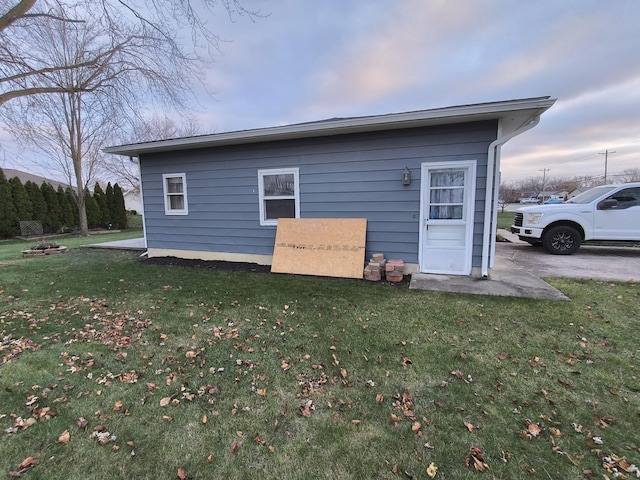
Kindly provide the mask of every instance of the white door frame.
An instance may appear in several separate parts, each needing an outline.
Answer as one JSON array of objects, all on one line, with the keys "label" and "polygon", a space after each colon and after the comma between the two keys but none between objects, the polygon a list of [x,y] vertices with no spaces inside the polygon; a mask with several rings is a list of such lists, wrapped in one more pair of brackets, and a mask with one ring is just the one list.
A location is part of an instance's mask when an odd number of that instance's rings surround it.
[{"label": "white door frame", "polygon": [[[473,232],[475,208],[476,178],[477,160],[462,160],[456,161],[422,162],[421,166],[420,211],[419,249],[418,253],[419,271],[426,273],[432,273],[466,275],[470,275],[472,270],[473,238]],[[464,235],[465,249],[465,255],[464,266],[462,270],[457,272],[437,271],[430,271],[425,265],[425,230],[427,225],[429,212],[428,210],[429,200],[428,196],[429,176],[429,170],[434,169],[442,169],[445,168],[467,168],[467,178],[465,184],[463,207],[463,218],[465,222],[465,231]]]}]

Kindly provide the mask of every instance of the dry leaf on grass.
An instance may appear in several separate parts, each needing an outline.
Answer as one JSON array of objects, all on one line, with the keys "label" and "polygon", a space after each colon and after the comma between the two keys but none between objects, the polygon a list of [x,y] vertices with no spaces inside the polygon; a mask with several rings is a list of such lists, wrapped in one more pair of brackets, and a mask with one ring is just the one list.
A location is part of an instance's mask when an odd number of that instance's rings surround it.
[{"label": "dry leaf on grass", "polygon": [[59,437],[57,441],[57,443],[60,443],[65,444],[69,442],[70,438],[70,434],[68,431],[64,431]]},{"label": "dry leaf on grass", "polygon": [[468,468],[473,468],[477,471],[486,471],[489,467],[487,463],[486,464],[484,460],[482,451],[476,447],[472,447],[467,455],[465,459],[465,463]]},{"label": "dry leaf on grass", "polygon": [[17,471],[12,471],[8,472],[8,478],[20,478],[31,468],[38,464],[38,459],[34,457],[30,456],[23,460],[19,466]]}]

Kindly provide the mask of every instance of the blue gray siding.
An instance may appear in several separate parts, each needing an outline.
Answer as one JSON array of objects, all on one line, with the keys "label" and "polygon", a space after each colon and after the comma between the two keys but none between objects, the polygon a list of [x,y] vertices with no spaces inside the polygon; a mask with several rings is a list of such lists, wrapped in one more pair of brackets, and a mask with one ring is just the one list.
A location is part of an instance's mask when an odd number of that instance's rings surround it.
[{"label": "blue gray siding", "polygon": [[[147,241],[148,248],[269,255],[273,253],[276,227],[260,226],[257,170],[272,168],[299,167],[300,189],[300,217],[305,218],[367,218],[367,256],[376,252],[384,253],[387,258],[399,258],[417,264],[420,221],[420,167],[422,162],[439,161],[477,160],[477,181],[473,266],[480,266],[488,146],[496,137],[497,122],[491,121],[389,131],[166,152],[141,156],[141,166]],[[184,216],[167,216],[164,211],[162,177],[166,173],[186,173],[189,215]],[[412,179],[411,186],[402,186],[401,176],[405,166],[411,170]]]}]

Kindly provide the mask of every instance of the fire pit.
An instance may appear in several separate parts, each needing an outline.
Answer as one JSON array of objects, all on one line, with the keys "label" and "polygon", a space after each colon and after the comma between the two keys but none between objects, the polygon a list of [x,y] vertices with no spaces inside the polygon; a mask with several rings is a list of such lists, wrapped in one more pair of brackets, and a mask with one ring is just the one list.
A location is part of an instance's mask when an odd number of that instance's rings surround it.
[{"label": "fire pit", "polygon": [[32,256],[38,256],[55,254],[64,253],[67,251],[67,247],[58,245],[58,244],[46,242],[42,242],[37,244],[22,252],[23,257]]}]

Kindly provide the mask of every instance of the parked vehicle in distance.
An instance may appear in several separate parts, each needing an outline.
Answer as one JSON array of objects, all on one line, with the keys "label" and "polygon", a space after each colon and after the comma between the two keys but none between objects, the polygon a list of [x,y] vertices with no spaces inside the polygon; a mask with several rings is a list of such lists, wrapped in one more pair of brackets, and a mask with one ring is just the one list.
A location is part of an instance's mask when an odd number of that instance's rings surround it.
[{"label": "parked vehicle in distance", "polygon": [[549,199],[543,202],[543,204],[560,204],[564,202],[564,199],[560,198],[549,198]]},{"label": "parked vehicle in distance", "polygon": [[539,203],[539,199],[535,197],[525,197],[520,199],[520,203],[523,204],[528,204],[533,203],[537,204]]},{"label": "parked vehicle in distance", "polygon": [[577,251],[582,243],[586,241],[631,242],[640,242],[640,182],[616,185],[605,185],[593,188],[561,204],[552,204],[520,207],[516,212],[511,231],[522,240],[532,244],[541,243],[547,252],[554,254],[571,254]]}]

